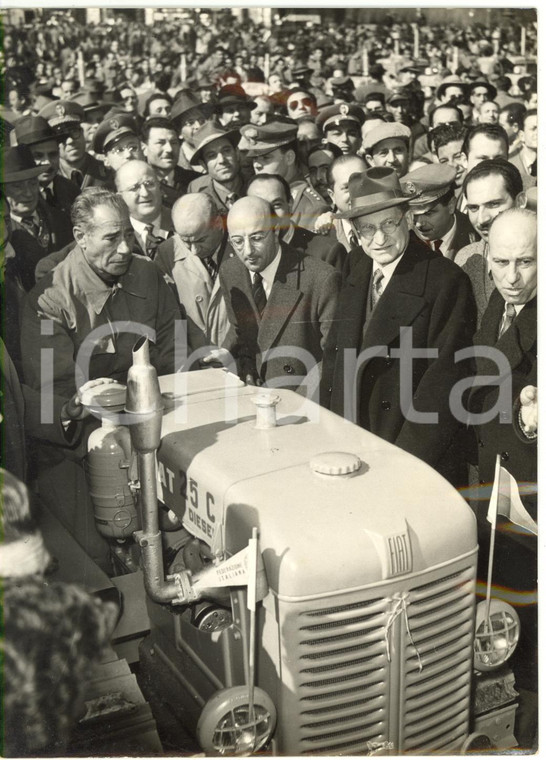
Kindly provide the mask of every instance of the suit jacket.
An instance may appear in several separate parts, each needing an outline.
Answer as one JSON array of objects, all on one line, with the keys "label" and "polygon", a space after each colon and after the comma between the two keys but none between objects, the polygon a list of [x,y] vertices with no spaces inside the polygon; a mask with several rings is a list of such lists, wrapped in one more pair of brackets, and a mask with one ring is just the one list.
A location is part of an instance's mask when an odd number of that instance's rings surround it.
[{"label": "suit jacket", "polygon": [[[220,196],[210,175],[206,174],[191,181],[188,186],[187,193],[193,193],[204,192],[210,195],[213,199],[219,212],[225,216],[229,212],[229,207]],[[243,192],[242,182],[241,180],[239,191],[234,191],[241,195]]]},{"label": "suit jacket", "polygon": [[468,244],[479,240],[479,236],[474,229],[468,217],[468,215],[456,210],[455,213],[456,226],[454,235],[451,242],[448,257],[453,261],[458,251]]},{"label": "suit jacket", "polygon": [[[349,253],[346,279],[339,297],[337,312],[324,354],[321,390],[321,403],[341,415],[351,419],[372,432],[417,456],[447,475],[452,471],[446,459],[459,426],[449,410],[449,395],[455,383],[465,375],[464,362],[454,362],[455,351],[471,344],[475,325],[475,310],[470,283],[466,275],[448,259],[433,252],[411,232],[410,241],[397,267],[372,313],[368,315],[367,296],[373,271],[373,260],[359,247]],[[408,359],[397,358],[395,350],[400,348],[400,330],[405,327],[412,327],[412,345],[417,348],[438,349],[437,358],[414,360],[410,370],[413,379],[412,398],[416,411],[438,413],[438,423],[424,425],[408,420],[401,407],[401,368],[408,368]],[[357,354],[380,346],[380,355],[363,357],[357,378],[355,367],[350,364],[352,350]],[[347,378],[355,378],[354,397],[346,396]]]},{"label": "suit jacket", "polygon": [[[83,180],[80,188],[80,192],[88,187],[97,186],[115,189],[114,176],[114,172],[107,167],[104,163],[91,154],[85,153],[85,162],[80,170],[83,175]],[[62,176],[71,181],[75,185],[71,177],[73,169],[65,162],[61,158],[61,170]]]},{"label": "suit jacket", "polygon": [[[190,352],[205,346],[220,347],[226,337],[230,326],[218,275],[213,282],[209,274],[197,256],[191,253],[177,235],[160,244],[154,261],[167,280],[174,281],[179,302],[183,308],[187,319],[188,339],[188,347]],[[226,258],[235,256],[225,234],[219,253],[219,264]]]},{"label": "suit jacket", "polygon": [[509,157],[508,161],[517,168],[522,178],[524,190],[537,185],[537,177],[532,177],[522,159],[523,146],[521,146],[514,154]]},{"label": "suit jacket", "polygon": [[11,243],[16,253],[13,266],[25,290],[29,291],[35,284],[35,270],[39,261],[50,253],[64,247],[73,240],[73,233],[70,218],[62,212],[49,206],[40,199],[38,203],[38,211],[43,220],[49,236],[44,245],[19,223],[12,219],[13,232],[11,238]]},{"label": "suit jacket", "polygon": [[69,216],[71,207],[74,201],[81,192],[79,186],[59,173],[53,179],[53,201],[48,203],[50,207],[62,212]]},{"label": "suit jacket", "polygon": [[293,226],[294,231],[289,243],[290,246],[299,250],[308,255],[326,262],[341,272],[345,263],[346,251],[334,241],[330,235],[324,235],[316,234],[304,228]]},{"label": "suit jacket", "polygon": [[174,185],[172,186],[164,182],[160,182],[160,188],[162,196],[163,205],[169,209],[171,209],[177,199],[181,197],[187,192],[189,183],[200,176],[198,172],[180,167],[176,165],[174,172]]},{"label": "suit jacket", "polygon": [[[296,387],[302,383],[304,377],[319,364],[335,310],[340,281],[340,274],[327,264],[310,257],[282,243],[281,259],[266,307],[260,320],[253,298],[250,274],[238,257],[226,259],[220,269],[220,280],[229,318],[233,328],[225,344],[238,358],[241,377],[250,374],[275,387]],[[267,351],[281,349],[276,356],[268,356]],[[305,357],[297,353],[303,349],[309,353]]]}]

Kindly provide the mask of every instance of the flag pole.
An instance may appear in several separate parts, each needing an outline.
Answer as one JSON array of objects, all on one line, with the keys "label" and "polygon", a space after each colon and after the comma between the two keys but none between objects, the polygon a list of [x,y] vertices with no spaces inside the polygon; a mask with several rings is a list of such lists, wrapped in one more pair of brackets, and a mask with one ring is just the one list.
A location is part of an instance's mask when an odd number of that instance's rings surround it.
[{"label": "flag pole", "polygon": [[488,571],[486,593],[486,600],[485,623],[488,630],[489,626],[493,564],[495,543],[496,529],[498,510],[499,488],[500,484],[500,455],[497,453],[495,465],[495,473],[491,497],[487,516],[489,520],[492,516],[491,525],[491,533],[488,562]]},{"label": "flag pole", "polygon": [[253,725],[254,742],[253,747],[255,747],[257,738],[254,704],[255,674],[256,644],[256,606],[257,584],[257,567],[258,533],[257,528],[254,527],[252,531],[252,537],[249,541],[248,566],[248,579],[247,606],[250,612],[249,641],[249,722]]}]

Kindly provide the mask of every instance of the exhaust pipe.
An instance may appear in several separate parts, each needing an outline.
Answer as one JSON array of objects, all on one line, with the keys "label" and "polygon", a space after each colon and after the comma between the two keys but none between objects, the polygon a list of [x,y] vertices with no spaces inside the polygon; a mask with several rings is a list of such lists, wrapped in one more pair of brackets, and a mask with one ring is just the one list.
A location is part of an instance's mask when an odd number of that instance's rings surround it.
[{"label": "exhaust pipe", "polygon": [[129,417],[128,421],[133,447],[137,453],[140,487],[140,499],[142,515],[142,531],[136,531],[134,535],[142,550],[143,567],[145,588],[151,599],[158,603],[186,604],[195,600],[195,592],[191,589],[190,571],[183,571],[165,579],[163,565],[163,553],[158,513],[157,494],[156,452],[160,445],[163,405],[156,371],[150,362],[149,353],[149,338],[143,337],[138,340],[133,349],[133,364],[128,372],[126,404],[125,411]]}]

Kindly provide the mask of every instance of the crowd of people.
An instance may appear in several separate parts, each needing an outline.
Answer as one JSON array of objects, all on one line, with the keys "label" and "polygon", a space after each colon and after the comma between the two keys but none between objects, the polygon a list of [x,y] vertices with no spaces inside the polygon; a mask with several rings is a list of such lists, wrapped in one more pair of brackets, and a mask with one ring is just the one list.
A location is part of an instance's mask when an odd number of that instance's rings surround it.
[{"label": "crowd of people", "polygon": [[[427,462],[460,490],[492,484],[497,457],[520,485],[537,481],[537,65],[518,56],[519,26],[504,29],[495,50],[493,28],[421,25],[417,51],[412,27],[386,14],[382,25],[328,23],[314,28],[267,27],[225,12],[204,20],[194,11],[150,25],[124,19],[109,24],[79,25],[66,11],[24,28],[4,28],[1,203],[2,207],[2,467],[35,490],[100,567],[111,572],[109,543],[96,530],[84,472],[86,439],[98,423],[81,404],[82,390],[105,382],[125,380],[138,334],[153,334],[152,362],[160,375],[226,365],[249,384],[292,388]],[[537,723],[537,603],[519,605],[523,639],[513,664],[520,701],[516,734],[521,747],[535,747]],[[536,537],[505,530],[497,537],[494,584],[530,598],[537,586]],[[485,579],[489,541],[486,498],[472,500],[480,529],[480,571]],[[5,630],[18,632],[16,592],[8,592]],[[520,495],[533,519],[537,517],[536,489],[525,487]],[[463,385],[461,405],[467,416],[456,412],[452,395]],[[35,754],[48,750],[35,739],[25,749]],[[526,37],[531,53],[537,46],[532,23]],[[183,324],[185,353],[176,344]]]}]

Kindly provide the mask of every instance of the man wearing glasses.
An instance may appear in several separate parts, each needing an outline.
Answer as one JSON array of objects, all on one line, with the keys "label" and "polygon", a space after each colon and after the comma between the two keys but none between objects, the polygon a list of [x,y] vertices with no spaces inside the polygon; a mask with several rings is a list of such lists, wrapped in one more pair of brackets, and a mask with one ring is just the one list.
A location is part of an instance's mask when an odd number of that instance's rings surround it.
[{"label": "man wearing glasses", "polygon": [[41,110],[40,115],[44,117],[56,133],[62,136],[62,140],[60,144],[60,160],[59,173],[76,184],[82,190],[91,186],[107,186],[112,184],[112,174],[103,163],[87,152],[86,147],[86,141],[82,125],[86,118],[85,111],[80,104],[72,101],[53,101]]},{"label": "man wearing glasses", "polygon": [[93,140],[93,149],[96,154],[104,155],[104,164],[115,172],[126,162],[134,159],[143,160],[144,158],[138,134],[138,129],[134,120],[130,115],[110,112],[98,127]]},{"label": "man wearing glasses", "polygon": [[418,239],[409,227],[408,202],[416,193],[405,197],[395,170],[387,167],[376,167],[351,176],[348,183],[352,207],[340,216],[350,220],[360,244],[348,254],[345,281],[338,300],[338,307],[324,353],[321,389],[321,404],[424,460],[455,484],[462,485],[465,476],[462,457],[456,450],[458,423],[450,409],[450,394],[457,381],[469,374],[464,362],[454,362],[455,352],[472,344],[476,311],[469,279],[456,265]]},{"label": "man wearing glasses", "polygon": [[236,256],[224,260],[220,269],[220,282],[232,328],[220,350],[211,352],[207,360],[226,364],[230,354],[236,357],[240,376],[246,383],[304,390],[309,395],[318,389],[318,373],[323,349],[335,310],[341,276],[333,267],[280,241],[280,221],[267,201],[257,197],[245,197],[235,203],[227,217],[229,239]]}]

